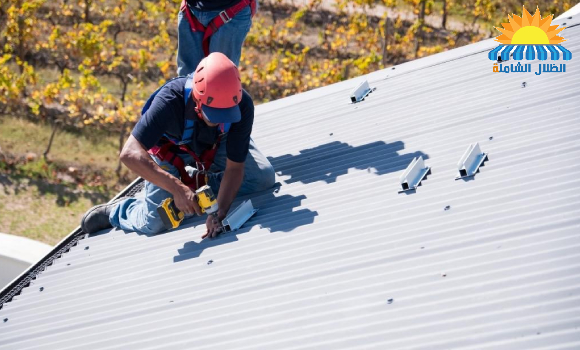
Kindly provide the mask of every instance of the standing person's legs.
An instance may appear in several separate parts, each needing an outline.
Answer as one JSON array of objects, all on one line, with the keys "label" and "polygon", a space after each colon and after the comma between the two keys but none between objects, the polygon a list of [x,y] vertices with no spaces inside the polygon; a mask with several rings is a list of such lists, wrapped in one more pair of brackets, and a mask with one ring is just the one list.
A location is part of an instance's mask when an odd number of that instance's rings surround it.
[{"label": "standing person's legs", "polygon": [[[209,49],[210,53],[215,52],[220,52],[224,54],[238,66],[240,61],[242,45],[252,25],[251,6],[247,6],[232,18],[230,22],[224,24],[211,36]],[[202,45],[204,33],[198,32],[193,32],[184,12],[180,11],[178,15],[178,31],[177,74],[181,76],[191,73],[196,69],[198,64],[205,57]],[[210,11],[204,12],[189,8],[192,15],[196,17],[201,24],[206,27],[222,11]],[[256,3],[256,11],[258,7],[258,0],[254,0]]]},{"label": "standing person's legs", "polygon": [[180,11],[178,15],[178,39],[177,62],[177,76],[184,76],[193,72],[197,67],[199,63],[204,57],[203,48],[202,50],[203,33],[199,32],[193,32],[186,16],[183,11]]},{"label": "standing person's legs", "polygon": [[224,54],[237,66],[239,66],[240,62],[242,46],[251,27],[252,23],[251,8],[248,6],[241,11],[229,22],[220,27],[212,36],[210,40],[210,52],[220,52]]},{"label": "standing person's legs", "polygon": [[[274,168],[268,160],[257,148],[253,140],[250,139],[249,151],[244,166],[244,178],[237,195],[243,195],[268,189],[274,186],[275,182],[275,175]],[[208,183],[214,192],[217,193],[221,182],[226,165],[227,160],[226,145],[227,137],[223,137],[215,157],[214,162],[211,168],[211,172],[209,176]]]},{"label": "standing person's legs", "polygon": [[[155,234],[165,230],[164,225],[157,211],[158,206],[166,199],[173,196],[171,193],[150,182],[145,181],[145,196],[137,198],[128,198],[118,203],[111,211],[109,218],[110,223],[115,227],[128,231],[135,231],[147,234]],[[167,162],[163,162],[155,157],[151,158],[163,169],[175,177],[179,177],[179,172],[173,165]]]}]

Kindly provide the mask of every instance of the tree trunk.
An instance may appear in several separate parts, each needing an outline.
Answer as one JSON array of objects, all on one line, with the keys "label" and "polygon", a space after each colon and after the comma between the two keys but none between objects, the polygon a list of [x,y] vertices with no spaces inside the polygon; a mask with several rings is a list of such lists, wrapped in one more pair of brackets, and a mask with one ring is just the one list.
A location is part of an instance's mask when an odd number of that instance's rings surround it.
[{"label": "tree trunk", "polygon": [[118,56],[119,52],[118,47],[118,39],[117,41],[118,36],[122,31],[121,27],[120,26],[116,28],[113,34],[113,38],[114,46],[113,44],[114,50],[114,55],[117,56]]},{"label": "tree trunk", "polygon": [[388,60],[388,47],[390,31],[389,30],[389,24],[390,20],[387,14],[385,21],[384,30],[383,44],[382,57],[382,63],[383,67],[385,66]]},{"label": "tree trunk", "polygon": [[420,5],[420,10],[418,20],[419,24],[416,35],[415,42],[415,58],[418,58],[418,54],[420,46],[423,41],[423,30],[425,15],[426,4],[426,0],[421,0]]},{"label": "tree trunk", "polygon": [[277,18],[274,10],[276,7],[273,3],[273,1],[271,1],[269,5],[270,5],[271,17],[272,17],[273,25],[274,26],[275,26],[277,22]]},{"label": "tree trunk", "polygon": [[52,131],[47,147],[44,152],[43,155],[44,160],[47,161],[47,157],[51,149],[52,143],[53,145],[54,138],[58,130],[58,124],[59,124],[55,119],[52,124]]},{"label": "tree trunk", "polygon": [[[120,101],[122,105],[125,100],[129,82],[131,81],[129,77],[126,78],[122,75],[120,75],[120,79],[122,83],[122,92]],[[118,150],[120,156],[124,143],[125,139],[125,135],[127,126],[126,123],[122,123],[121,130],[119,136],[119,146]],[[122,167],[122,163],[119,156],[118,164],[115,173],[120,181]]]},{"label": "tree trunk", "polygon": [[[121,125],[121,130],[119,136],[119,146],[118,150],[120,156],[121,151],[122,151],[125,139],[126,128],[126,124]],[[115,171],[115,172],[119,180],[120,180],[122,167],[122,163],[119,156],[118,163],[117,167]]]},{"label": "tree trunk", "polygon": [[85,23],[92,23],[91,19],[90,18],[90,8],[92,4],[92,0],[85,0],[85,4],[84,15]]},{"label": "tree trunk", "polygon": [[446,29],[447,13],[447,0],[443,0],[443,10],[442,19],[442,23],[441,25],[442,29]]},{"label": "tree trunk", "polygon": [[121,103],[124,103],[125,101],[126,94],[128,87],[129,82],[129,78],[127,79],[122,78],[121,80],[123,88],[122,89],[121,100],[120,98]]},{"label": "tree trunk", "polygon": [[[25,24],[25,19],[23,15],[19,15],[17,20],[18,26],[18,41],[17,56],[23,64],[24,56]],[[24,68],[22,64],[18,64],[19,68],[20,74],[23,74]],[[19,10],[22,6],[21,1],[17,1],[16,5]],[[23,89],[23,94],[25,93],[25,89]],[[25,95],[22,97],[26,97]]]},{"label": "tree trunk", "polygon": [[341,80],[348,80],[350,73],[350,68],[351,64],[349,63],[344,67],[343,74],[343,79]]},{"label": "tree trunk", "polygon": [[[0,32],[3,32],[5,25],[6,27],[7,19],[7,11],[9,3],[7,1],[6,4],[6,9],[4,8],[5,4],[0,5]],[[0,40],[0,47],[4,47],[6,41],[6,37],[4,35]]]},{"label": "tree trunk", "polygon": [[479,18],[479,15],[475,16],[471,25],[471,27],[472,37],[476,35],[479,31],[479,27],[477,26],[476,25]]}]

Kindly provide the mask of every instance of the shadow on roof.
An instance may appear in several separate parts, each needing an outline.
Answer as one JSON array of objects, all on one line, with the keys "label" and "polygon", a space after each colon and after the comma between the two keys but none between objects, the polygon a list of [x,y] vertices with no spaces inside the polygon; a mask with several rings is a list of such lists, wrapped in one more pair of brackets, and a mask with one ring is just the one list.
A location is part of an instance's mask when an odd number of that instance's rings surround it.
[{"label": "shadow on roof", "polygon": [[429,159],[428,155],[419,151],[400,155],[398,152],[404,149],[404,143],[400,141],[389,143],[378,141],[355,147],[343,142],[336,141],[301,151],[298,155],[285,155],[277,157],[268,157],[278,175],[291,177],[284,181],[289,184],[300,181],[305,184],[321,181],[328,183],[336,182],[339,176],[347,174],[350,168],[369,171],[377,175],[382,175],[403,170],[407,167],[414,157],[423,156],[424,159]]},{"label": "shadow on roof", "polygon": [[193,241],[186,242],[182,248],[178,250],[178,255],[174,257],[174,262],[178,262],[199,257],[204,250],[211,247],[238,241],[237,236],[250,231],[253,227],[258,226],[263,229],[267,229],[272,233],[289,232],[301,226],[312,224],[318,213],[307,208],[301,208],[301,204],[302,200],[308,198],[304,195],[294,196],[289,194],[277,195],[279,191],[279,187],[274,188],[257,194],[242,197],[245,198],[251,198],[254,207],[260,209],[240,230],[223,234],[214,239],[206,239],[199,242]]}]

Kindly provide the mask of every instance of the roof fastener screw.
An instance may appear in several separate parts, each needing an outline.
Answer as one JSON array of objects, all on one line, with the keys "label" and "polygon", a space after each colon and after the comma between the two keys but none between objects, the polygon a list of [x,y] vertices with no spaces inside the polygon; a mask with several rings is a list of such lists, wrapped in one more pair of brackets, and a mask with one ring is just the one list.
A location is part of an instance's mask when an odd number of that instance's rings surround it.
[{"label": "roof fastener screw", "polygon": [[489,139],[490,141],[493,140],[493,136],[490,136]]},{"label": "roof fastener screw", "polygon": [[527,83],[526,82],[522,82],[522,83],[521,87],[524,88],[526,87]]},{"label": "roof fastener screw", "polygon": [[4,320],[3,320],[5,323],[8,322],[8,318],[4,318]]},{"label": "roof fastener screw", "polygon": [[448,275],[446,273],[442,273],[441,275],[442,277],[446,277]]},{"label": "roof fastener screw", "polygon": [[424,249],[426,247],[421,247],[421,249]]},{"label": "roof fastener screw", "polygon": [[207,265],[211,265],[213,262],[213,260],[209,260],[207,263]]},{"label": "roof fastener screw", "polygon": [[333,133],[330,133],[329,136],[333,136]]},{"label": "roof fastener screw", "polygon": [[44,287],[41,287],[39,289],[41,293],[44,289]]},{"label": "roof fastener screw", "polygon": [[452,208],[448,205],[443,209],[446,211],[450,210]]},{"label": "roof fastener screw", "polygon": [[394,300],[392,299],[388,299],[388,304],[392,304]]},{"label": "roof fastener screw", "polygon": [[89,250],[89,246],[87,246],[83,249],[85,250]]}]

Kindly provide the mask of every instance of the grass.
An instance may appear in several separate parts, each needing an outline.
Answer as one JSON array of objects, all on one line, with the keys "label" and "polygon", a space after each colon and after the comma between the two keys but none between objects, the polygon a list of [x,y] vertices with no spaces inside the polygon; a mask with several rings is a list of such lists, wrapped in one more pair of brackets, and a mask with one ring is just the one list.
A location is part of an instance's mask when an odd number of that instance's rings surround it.
[{"label": "grass", "polygon": [[105,195],[95,195],[88,193],[71,195],[67,190],[57,185],[48,185],[37,183],[16,182],[3,176],[0,180],[0,232],[22,236],[43,242],[51,245],[55,244],[77,227],[84,212],[93,205],[93,201],[106,202]]},{"label": "grass", "polygon": [[[0,117],[0,232],[19,235],[54,245],[78,226],[83,213],[93,205],[105,202],[127,184],[126,180],[120,182],[114,172],[118,162],[118,136],[92,130],[90,133],[61,131],[56,136],[47,162],[41,157],[51,134],[51,126],[33,123],[27,120],[4,115]],[[9,164],[5,161],[8,155],[13,159],[18,159],[15,163]],[[130,174],[123,177],[129,181],[134,177]],[[123,170],[127,175],[129,170]],[[29,154],[34,153],[35,157]]]},{"label": "grass", "polygon": [[[71,166],[89,166],[112,171],[116,169],[118,162],[117,156],[118,152],[118,136],[93,130],[88,133],[82,133],[59,131],[56,135],[48,159],[54,163]],[[50,125],[36,124],[24,119],[7,116],[0,116],[0,151],[23,156],[28,153],[34,153],[40,158],[46,148],[52,131]]]}]

